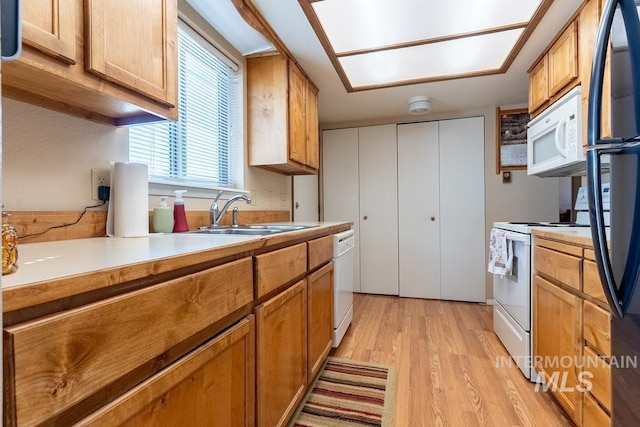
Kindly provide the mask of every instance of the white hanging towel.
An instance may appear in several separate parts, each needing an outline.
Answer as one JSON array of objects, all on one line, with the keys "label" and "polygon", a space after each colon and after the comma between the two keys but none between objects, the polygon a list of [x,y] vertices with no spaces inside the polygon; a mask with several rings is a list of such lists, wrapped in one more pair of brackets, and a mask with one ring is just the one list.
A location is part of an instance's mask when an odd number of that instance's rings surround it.
[{"label": "white hanging towel", "polygon": [[491,273],[503,276],[512,273],[513,253],[512,241],[507,239],[507,232],[499,229],[492,229],[490,235],[488,271]]}]

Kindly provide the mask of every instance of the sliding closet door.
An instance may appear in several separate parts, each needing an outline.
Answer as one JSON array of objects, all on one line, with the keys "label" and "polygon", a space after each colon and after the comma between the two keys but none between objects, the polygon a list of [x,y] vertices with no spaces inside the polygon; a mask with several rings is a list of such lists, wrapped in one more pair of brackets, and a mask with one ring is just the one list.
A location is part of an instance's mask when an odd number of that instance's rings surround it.
[{"label": "sliding closet door", "polygon": [[399,250],[399,286],[400,296],[409,297],[439,299],[441,295],[440,288],[440,225],[439,190],[440,182],[438,121],[398,125],[398,174]]},{"label": "sliding closet door", "polygon": [[452,300],[486,302],[485,269],[485,245],[484,144],[484,116],[460,119],[445,120],[439,121],[440,160],[440,211],[441,251],[441,299]]},{"label": "sliding closet door", "polygon": [[398,222],[397,199],[397,157],[396,124],[390,125],[363,127],[359,128],[359,174],[360,196],[360,255],[361,291],[365,293],[398,295]]}]

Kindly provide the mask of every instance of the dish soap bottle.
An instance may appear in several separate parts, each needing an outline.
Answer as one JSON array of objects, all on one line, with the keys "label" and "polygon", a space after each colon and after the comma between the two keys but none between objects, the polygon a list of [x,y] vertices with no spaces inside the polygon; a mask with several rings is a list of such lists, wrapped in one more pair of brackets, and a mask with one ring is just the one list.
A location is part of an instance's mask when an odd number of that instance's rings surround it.
[{"label": "dish soap bottle", "polygon": [[171,208],[167,205],[166,201],[167,197],[163,196],[158,206],[154,208],[152,220],[154,232],[159,233],[170,233],[173,231],[174,221],[174,217]]},{"label": "dish soap bottle", "polygon": [[183,193],[187,192],[187,190],[175,190],[175,197],[173,215],[174,219],[173,232],[184,232],[189,231],[185,210],[184,203],[182,196]]}]

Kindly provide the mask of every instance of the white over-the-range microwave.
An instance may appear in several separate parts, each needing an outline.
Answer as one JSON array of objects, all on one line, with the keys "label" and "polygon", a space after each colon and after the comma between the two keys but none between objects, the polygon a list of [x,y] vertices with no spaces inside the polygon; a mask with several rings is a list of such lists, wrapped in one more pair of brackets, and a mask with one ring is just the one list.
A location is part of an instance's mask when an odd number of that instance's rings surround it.
[{"label": "white over-the-range microwave", "polygon": [[581,86],[577,86],[563,96],[539,115],[529,122],[527,134],[527,170],[529,175],[535,175],[543,177],[556,177],[580,175],[586,175],[586,157],[583,150],[582,141],[582,129]]}]

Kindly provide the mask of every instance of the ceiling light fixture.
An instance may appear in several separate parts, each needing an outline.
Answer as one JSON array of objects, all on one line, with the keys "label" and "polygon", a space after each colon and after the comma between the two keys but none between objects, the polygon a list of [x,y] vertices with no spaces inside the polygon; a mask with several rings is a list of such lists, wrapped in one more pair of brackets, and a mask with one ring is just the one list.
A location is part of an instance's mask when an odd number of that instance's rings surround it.
[{"label": "ceiling light fixture", "polygon": [[424,114],[429,112],[431,108],[431,104],[430,99],[426,96],[416,96],[409,99],[409,113],[416,115]]}]

